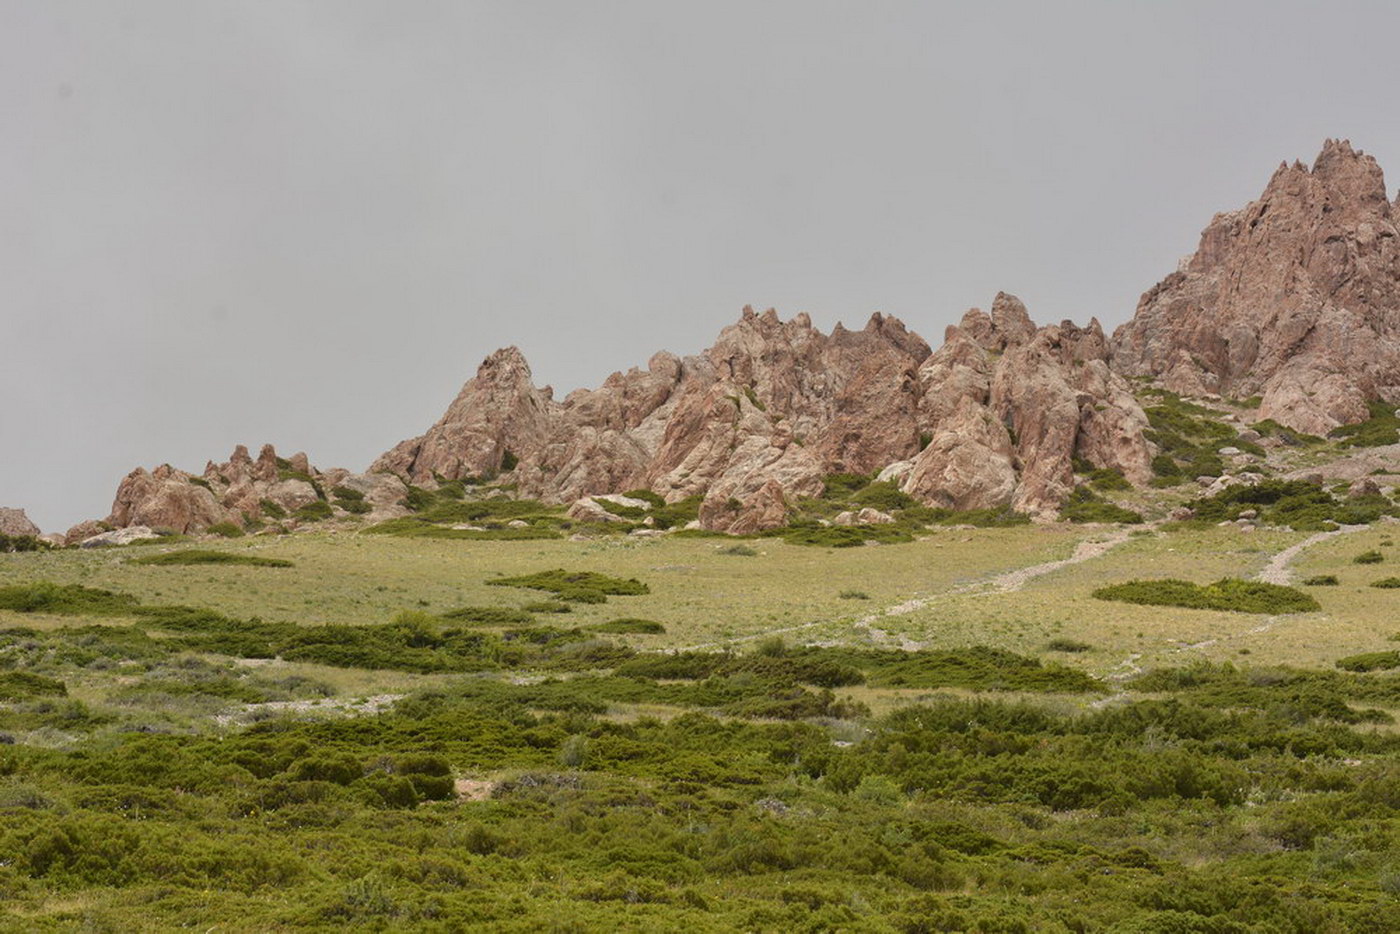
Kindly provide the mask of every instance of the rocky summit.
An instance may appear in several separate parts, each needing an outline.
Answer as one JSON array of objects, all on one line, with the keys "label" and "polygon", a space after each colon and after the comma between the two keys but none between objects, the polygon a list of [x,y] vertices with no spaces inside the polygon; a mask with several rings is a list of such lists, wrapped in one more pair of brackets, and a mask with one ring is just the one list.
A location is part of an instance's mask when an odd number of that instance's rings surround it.
[{"label": "rocky summit", "polygon": [[1370,401],[1400,402],[1400,243],[1397,239],[1396,203],[1388,200],[1383,174],[1375,160],[1342,141],[1328,140],[1310,169],[1300,163],[1280,165],[1258,199],[1239,210],[1217,215],[1203,233],[1196,253],[1142,297],[1134,318],[1114,334],[1112,365],[1122,373],[1158,378],[1166,388],[1186,395],[1261,396],[1260,416],[1314,435],[1367,418]]},{"label": "rocky summit", "polygon": [[557,401],[550,387],[537,387],[522,352],[512,346],[489,355],[434,426],[381,455],[365,474],[312,468],[303,454],[284,461],[266,446],[255,461],[243,447],[197,476],[166,466],[136,470],[123,480],[109,518],[70,531],[73,542],[109,529],[142,526],[185,532],[270,518],[312,521],[354,512],[392,519],[412,485],[431,489],[444,482],[491,480],[549,504],[573,504],[576,518],[608,513],[592,498],[645,490],[668,503],[699,500],[698,523],[707,529],[741,534],[784,525],[796,500],[819,495],[831,474],[876,474],[921,504],[955,510],[1008,509],[1052,519],[1075,492],[1075,465],[1114,471],[1135,487],[1152,481],[1156,438],[1134,392],[1151,385],[1186,396],[1251,400],[1259,420],[1317,436],[1367,419],[1375,402],[1400,403],[1400,265],[1396,213],[1377,163],[1344,141],[1328,141],[1313,165],[1280,165],[1257,201],[1211,221],[1195,254],[1142,297],[1134,318],[1108,339],[1096,320],[1038,327],[1017,297],[998,293],[988,313],[974,308],[947,332],[937,351],[896,318],[876,313],[860,330],[818,331],[804,313],[789,319],[749,308],[704,352],[683,358],[661,351],[646,364]]}]

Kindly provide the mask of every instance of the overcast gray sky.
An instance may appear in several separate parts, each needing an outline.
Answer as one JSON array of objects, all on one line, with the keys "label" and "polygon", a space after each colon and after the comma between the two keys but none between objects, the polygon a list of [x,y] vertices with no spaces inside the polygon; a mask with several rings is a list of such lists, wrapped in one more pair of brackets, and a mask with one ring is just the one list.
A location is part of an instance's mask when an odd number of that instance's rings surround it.
[{"label": "overcast gray sky", "polygon": [[644,361],[656,349],[697,352],[747,303],[859,326],[874,309],[897,315],[937,346],[945,325],[1003,289],[1020,294],[1037,320],[1124,321],[1140,295],[1190,251],[1211,215],[1253,199],[1281,159],[1311,161],[1326,136],[1345,136],[1400,174],[1400,4],[1264,3],[599,2],[85,2],[0,0],[0,506],[23,506],[48,531],[107,513],[118,479],[136,465],[198,468],[242,442],[310,452],[314,463],[363,469],[381,450],[428,427],[489,351],[514,342],[558,395]]}]

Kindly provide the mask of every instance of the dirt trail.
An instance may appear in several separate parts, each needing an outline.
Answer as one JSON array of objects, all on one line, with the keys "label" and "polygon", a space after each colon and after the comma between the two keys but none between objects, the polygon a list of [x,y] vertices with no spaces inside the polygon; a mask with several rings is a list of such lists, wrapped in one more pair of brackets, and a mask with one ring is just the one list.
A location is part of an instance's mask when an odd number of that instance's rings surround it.
[{"label": "dirt trail", "polygon": [[[909,614],[949,597],[966,595],[981,596],[1016,592],[1038,577],[1099,557],[1128,540],[1133,529],[1121,529],[1104,538],[1081,541],[1069,557],[999,573],[993,576],[953,587],[938,593],[901,602],[863,616],[854,622],[854,628],[861,629],[875,642],[894,642],[894,637],[873,624],[883,618]],[[723,640],[672,649],[673,652],[694,651],[751,641],[801,631],[828,624],[831,620],[818,620],[806,623]],[[906,638],[898,640],[901,648],[913,651],[924,646]]]},{"label": "dirt trail", "polygon": [[1254,578],[1261,582],[1279,585],[1288,585],[1292,579],[1291,563],[1304,551],[1326,540],[1370,528],[1366,525],[1347,525],[1331,531],[1317,533],[1281,551],[1272,557],[1263,570]]}]

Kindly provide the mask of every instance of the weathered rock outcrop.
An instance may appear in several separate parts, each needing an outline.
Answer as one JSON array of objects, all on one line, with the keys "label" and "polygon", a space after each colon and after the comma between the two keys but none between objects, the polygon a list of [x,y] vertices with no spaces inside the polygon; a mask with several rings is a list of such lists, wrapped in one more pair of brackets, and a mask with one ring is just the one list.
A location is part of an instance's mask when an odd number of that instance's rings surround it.
[{"label": "weathered rock outcrop", "polygon": [[334,492],[339,486],[358,492],[370,509],[368,519],[385,519],[406,513],[401,504],[407,488],[398,478],[388,474],[353,474],[343,469],[317,470],[301,452],[286,460],[279,458],[272,445],[264,445],[255,461],[245,446],[239,444],[225,463],[208,462],[202,474],[191,474],[166,464],[149,471],[142,467],[132,471],[120,484],[109,516],[100,523],[89,521],[70,529],[64,540],[70,544],[82,542],[106,530],[138,527],[192,534],[224,521],[242,524],[255,519],[280,519],[305,506],[326,498],[333,515],[345,515]]},{"label": "weathered rock outcrop", "polygon": [[1217,215],[1203,233],[1196,254],[1141,298],[1135,317],[1113,335],[1113,365],[1122,373],[1158,377],[1168,389],[1190,395],[1261,396],[1260,416],[1315,435],[1368,417],[1367,401],[1400,402],[1400,241],[1397,237],[1397,204],[1390,203],[1380,166],[1344,141],[1327,141],[1311,169],[1299,163],[1279,166],[1258,200],[1237,211]]},{"label": "weathered rock outcrop", "polygon": [[0,507],[0,535],[16,537],[22,536],[39,537],[42,531],[28,518],[23,509]]},{"label": "weathered rock outcrop", "polygon": [[997,295],[990,317],[975,308],[947,333],[944,346],[921,367],[925,432],[930,441],[902,477],[902,489],[920,500],[955,509],[1009,507],[1038,516],[1054,513],[1073,489],[1072,459],[1077,455],[1098,467],[1119,469],[1135,485],[1150,481],[1153,449],[1143,435],[1148,423],[1125,381],[1109,371],[1107,342],[1096,319],[1083,329],[1068,322],[1036,329],[1020,300],[1004,293]]},{"label": "weathered rock outcrop", "polygon": [[805,313],[783,322],[772,309],[760,315],[749,309],[704,353],[682,360],[665,353],[653,357],[646,369],[613,374],[598,390],[580,390],[558,403],[549,388],[536,389],[520,352],[512,347],[489,356],[439,421],[425,435],[401,443],[376,461],[371,470],[395,473],[415,483],[508,473],[522,493],[561,503],[645,486],[671,501],[701,495],[700,521],[706,528],[742,532],[780,525],[793,499],[821,494],[823,475],[838,472],[872,473],[896,463],[902,487],[923,501],[962,508],[1008,504],[1037,514],[1052,511],[1072,489],[1071,458],[1078,453],[1099,466],[1118,467],[1135,483],[1148,480],[1151,449],[1141,435],[1146,421],[1123,382],[1107,370],[1108,345],[1098,324],[1037,329],[1018,300],[1002,294],[989,315],[972,311],[937,354],[896,319],[876,313],[859,332],[838,325],[829,336],[814,328]]}]

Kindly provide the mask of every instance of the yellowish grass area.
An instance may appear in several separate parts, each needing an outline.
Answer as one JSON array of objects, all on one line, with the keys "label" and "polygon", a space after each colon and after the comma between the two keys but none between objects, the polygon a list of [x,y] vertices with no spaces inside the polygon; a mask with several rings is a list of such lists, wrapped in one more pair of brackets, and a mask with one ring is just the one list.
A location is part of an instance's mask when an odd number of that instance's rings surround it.
[{"label": "yellowish grass area", "polygon": [[[1101,556],[1033,578],[1010,593],[980,586],[1006,572],[1068,557],[1079,542],[1112,536],[1114,530],[1063,525],[989,529],[938,529],[912,544],[826,549],[788,545],[776,539],[749,541],[757,556],[724,554],[731,540],[673,538],[581,541],[473,542],[408,539],[348,533],[302,535],[200,545],[292,560],[294,569],[227,566],[156,567],[131,565],[128,559],[156,552],[156,547],[3,556],[0,560],[0,585],[41,579],[121,590],[150,603],[191,604],[238,616],[309,623],[383,623],[405,608],[443,612],[461,605],[521,606],[550,594],[487,585],[492,578],[560,567],[641,579],[651,587],[650,595],[612,598],[605,605],[573,605],[573,613],[537,616],[544,625],[587,626],[622,617],[641,617],[665,624],[665,636],[608,636],[648,648],[738,646],[777,631],[790,641],[950,647],[984,644],[1051,658],[1106,676],[1200,660],[1327,667],[1341,656],[1396,647],[1386,638],[1400,630],[1400,591],[1370,588],[1371,581],[1400,573],[1400,549],[1391,544],[1396,526],[1384,524],[1323,542],[1302,553],[1293,564],[1295,583],[1311,575],[1336,574],[1342,586],[1304,588],[1322,603],[1322,612],[1270,616],[1129,605],[1095,600],[1094,588],[1135,578],[1177,577],[1203,583],[1227,576],[1252,578],[1280,551],[1305,539],[1306,533],[1215,528],[1140,532]],[[336,686],[338,696],[389,693],[426,683],[422,676],[298,666]],[[0,626],[74,625],[78,618],[0,613]],[[1046,652],[1055,637],[1087,643],[1089,652]],[[1381,565],[1355,565],[1352,557],[1372,548],[1387,556]],[[878,615],[900,604],[906,612]]]},{"label": "yellowish grass area", "polygon": [[[113,589],[135,595],[146,603],[185,604],[216,609],[232,616],[305,623],[383,623],[405,608],[440,612],[464,605],[517,606],[551,597],[548,593],[487,585],[492,578],[560,567],[639,579],[650,585],[650,595],[611,598],[603,605],[576,604],[569,614],[540,614],[539,620],[564,625],[589,625],[623,617],[653,619],[667,626],[667,635],[628,637],[640,645],[664,647],[704,643],[814,623],[801,636],[839,633],[850,627],[839,622],[918,594],[930,594],[990,575],[1069,555],[1086,530],[1064,526],[977,530],[943,529],[909,544],[832,549],[792,546],[775,539],[747,542],[757,556],[728,555],[731,540],[671,538],[584,541],[468,542],[350,534],[306,535],[204,546],[292,560],[296,567],[283,569],[212,565],[165,567],[131,565],[129,558],[155,553],[157,547],[7,556],[0,563],[0,585],[41,580]],[[72,625],[74,618],[0,612],[0,625]],[[864,593],[869,599],[842,598],[849,590]]]},{"label": "yellowish grass area", "polygon": [[1295,583],[1315,574],[1337,573],[1342,587],[1302,587],[1322,604],[1322,612],[1274,616],[1132,605],[1096,600],[1091,595],[1095,588],[1136,578],[1180,578],[1204,584],[1225,576],[1251,578],[1260,572],[1274,554],[1306,538],[1308,534],[1288,531],[1243,533],[1235,529],[1176,530],[1135,537],[1098,558],[1034,579],[1016,593],[948,596],[908,615],[882,618],[874,624],[894,637],[932,646],[990,644],[1029,654],[1042,654],[1051,638],[1069,639],[1091,645],[1090,652],[1050,653],[1050,657],[1087,668],[1098,676],[1130,673],[1137,668],[1177,666],[1201,659],[1242,664],[1329,667],[1340,656],[1395,647],[1386,637],[1400,629],[1400,591],[1368,587],[1369,581],[1400,572],[1400,552],[1392,558],[1396,566],[1351,564],[1353,555],[1372,548],[1387,552],[1379,543],[1393,534],[1385,524],[1372,530],[1341,536],[1304,551],[1293,564]]}]

